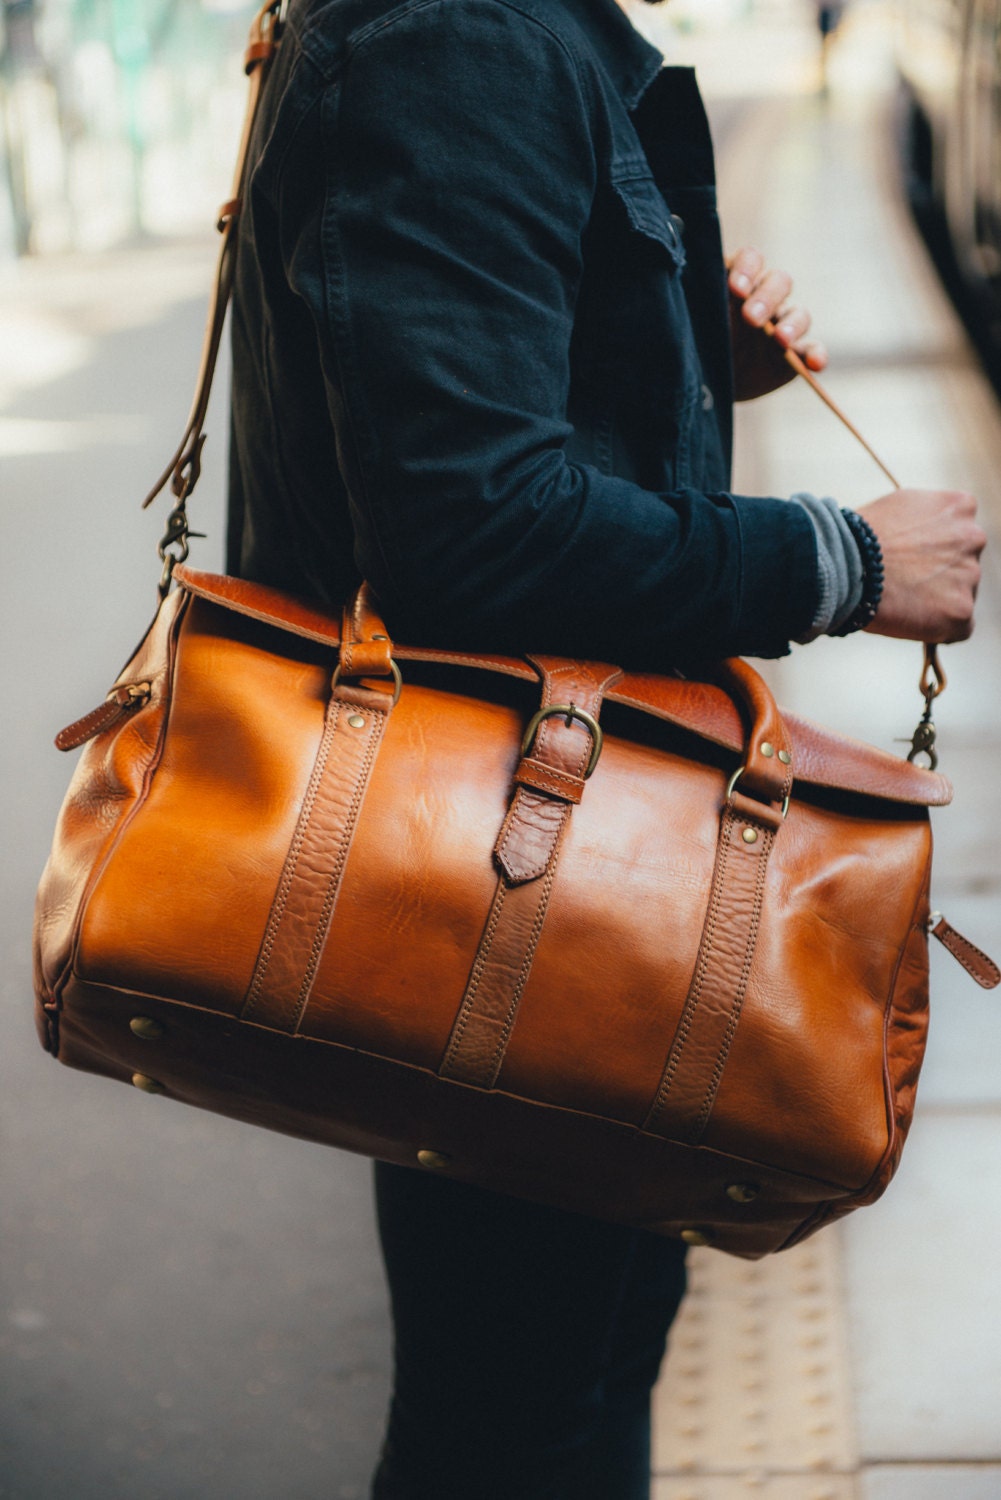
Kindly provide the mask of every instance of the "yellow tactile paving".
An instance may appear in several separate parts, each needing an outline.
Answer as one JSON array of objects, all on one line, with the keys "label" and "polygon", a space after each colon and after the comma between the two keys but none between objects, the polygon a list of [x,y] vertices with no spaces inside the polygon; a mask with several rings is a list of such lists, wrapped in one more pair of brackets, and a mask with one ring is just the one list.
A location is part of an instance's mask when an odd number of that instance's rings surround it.
[{"label": "yellow tactile paving", "polygon": [[[754,1264],[706,1251],[690,1259],[690,1291],[671,1338],[668,1361],[656,1396],[654,1473],[685,1483],[739,1477],[745,1493],[761,1492],[764,1478],[796,1477],[802,1488],[796,1500],[806,1500],[805,1482],[820,1494],[829,1478],[850,1474],[857,1462],[851,1420],[851,1389],[841,1308],[839,1241],[834,1231],[792,1251]],[[695,1485],[706,1500],[716,1500],[717,1490]],[[834,1485],[830,1500],[840,1500],[845,1490]]]}]

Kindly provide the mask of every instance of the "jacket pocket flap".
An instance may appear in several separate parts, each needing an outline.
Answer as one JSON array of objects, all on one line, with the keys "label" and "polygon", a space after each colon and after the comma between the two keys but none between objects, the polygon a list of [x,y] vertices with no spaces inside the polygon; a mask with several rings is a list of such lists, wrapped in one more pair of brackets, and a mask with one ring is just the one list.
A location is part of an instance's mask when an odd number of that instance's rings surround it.
[{"label": "jacket pocket flap", "polygon": [[612,186],[625,208],[630,223],[633,229],[664,246],[679,269],[685,265],[685,252],[681,234],[659,189],[651,176],[634,176],[613,180]]}]

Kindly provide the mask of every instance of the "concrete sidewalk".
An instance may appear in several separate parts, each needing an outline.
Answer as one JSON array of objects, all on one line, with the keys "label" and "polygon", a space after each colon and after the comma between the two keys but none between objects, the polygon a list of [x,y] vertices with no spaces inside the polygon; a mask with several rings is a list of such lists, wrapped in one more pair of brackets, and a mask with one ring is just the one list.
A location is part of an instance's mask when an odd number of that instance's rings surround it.
[{"label": "concrete sidewalk", "polygon": [[[694,1259],[693,1293],[677,1328],[659,1395],[656,1500],[999,1500],[1001,1491],[1001,1105],[1001,999],[984,993],[933,943],[933,1027],[914,1126],[898,1177],[882,1202],[797,1250],[761,1266],[742,1266],[702,1251]],[[761,0],[751,21],[668,43],[677,61],[695,60],[711,101],[724,112],[734,92],[759,99],[728,135],[721,163],[721,198],[729,248],[753,243],[797,277],[797,301],[810,306],[831,354],[829,387],[903,483],[971,489],[980,495],[991,543],[973,642],[944,653],[951,684],[937,711],[943,769],[956,783],[955,805],[937,815],[933,902],[978,944],[1001,956],[1001,791],[996,772],[1001,713],[1001,411],[929,266],[900,198],[894,150],[891,41],[885,7],[859,4],[851,10],[832,60],[830,98],[819,98],[811,6]],[[867,637],[818,643],[766,668],[782,704],[885,748],[911,733],[919,712],[919,647]],[[797,386],[739,413],[736,489],[751,493],[823,492],[860,505],[890,486],[808,388]]]}]

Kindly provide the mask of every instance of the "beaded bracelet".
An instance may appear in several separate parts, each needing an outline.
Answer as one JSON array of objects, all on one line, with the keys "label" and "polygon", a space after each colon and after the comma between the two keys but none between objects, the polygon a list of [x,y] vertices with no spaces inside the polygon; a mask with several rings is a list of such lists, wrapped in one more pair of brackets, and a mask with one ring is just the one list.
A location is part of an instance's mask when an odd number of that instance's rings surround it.
[{"label": "beaded bracelet", "polygon": [[875,618],[882,598],[885,578],[882,551],[877,537],[870,523],[859,512],[843,507],[842,514],[858,546],[862,569],[862,597],[857,607],[847,621],[830,634],[837,636],[844,636],[864,628]]}]

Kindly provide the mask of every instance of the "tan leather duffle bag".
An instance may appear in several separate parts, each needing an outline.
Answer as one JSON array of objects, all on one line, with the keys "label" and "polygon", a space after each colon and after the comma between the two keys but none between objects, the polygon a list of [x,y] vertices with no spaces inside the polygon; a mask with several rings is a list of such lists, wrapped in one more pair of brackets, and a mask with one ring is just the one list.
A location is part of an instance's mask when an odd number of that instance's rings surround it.
[{"label": "tan leather duffle bag", "polygon": [[62,1061],[258,1124],[754,1257],[789,1244],[884,1191],[907,1134],[926,1035],[929,808],[950,799],[943,777],[780,714],[762,680],[744,662],[725,663],[719,685],[620,672],[613,667],[544,657],[508,659],[393,648],[363,592],[340,620],[265,588],[181,569],[149,632],[101,709],[60,737],[65,748],[90,738],[72,782],[38,898],[38,1013],[44,1042]]},{"label": "tan leather duffle bag", "polygon": [[[228,295],[244,153],[263,76],[279,40],[276,0],[258,14],[247,57],[252,99],[233,196],[220,217],[223,239],[194,406],[168,473],[176,500],[162,543],[161,609],[101,708],[59,736],[62,749],[83,745],[39,891],[35,936],[37,1011],[43,1043],[64,1062],[250,1122],[752,1257],[784,1247],[881,1194],[895,1171],[910,1121],[927,1026],[929,811],[951,797],[942,776],[780,714],[765,684],[745,662],[725,662],[712,683],[625,672],[613,666],[540,656],[518,659],[393,647],[364,587],[340,617],[262,587],[187,570],[187,500],[198,474],[204,418]],[[999,980],[989,961],[941,920],[932,929],[983,984]],[[933,747],[931,682],[914,750]]]}]

